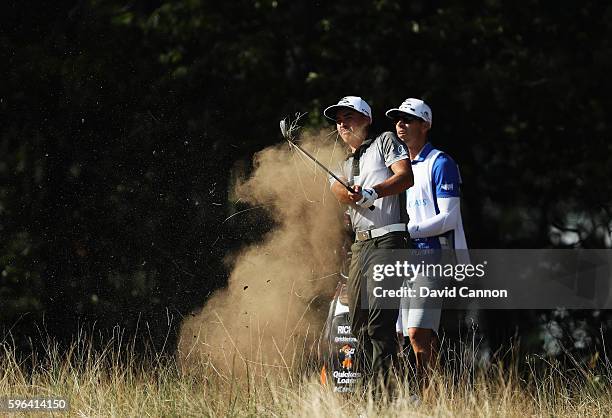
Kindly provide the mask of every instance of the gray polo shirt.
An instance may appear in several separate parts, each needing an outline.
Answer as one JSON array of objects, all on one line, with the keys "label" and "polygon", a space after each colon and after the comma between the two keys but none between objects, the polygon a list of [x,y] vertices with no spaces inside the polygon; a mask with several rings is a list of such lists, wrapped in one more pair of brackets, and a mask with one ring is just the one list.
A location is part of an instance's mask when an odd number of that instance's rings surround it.
[{"label": "gray polo shirt", "polygon": [[[370,188],[382,182],[394,174],[389,167],[394,163],[400,160],[409,158],[406,148],[402,142],[391,132],[384,132],[375,139],[361,156],[359,163],[360,173],[359,177],[353,178],[351,174],[352,172],[353,156],[341,163],[339,168],[333,174],[349,179],[349,185],[360,185],[366,188]],[[354,230],[359,231],[373,229],[392,224],[400,223],[404,216],[400,216],[400,206],[399,195],[395,195],[377,199],[374,204],[374,210],[349,204],[349,212]],[[329,176],[332,185],[336,180]]]}]

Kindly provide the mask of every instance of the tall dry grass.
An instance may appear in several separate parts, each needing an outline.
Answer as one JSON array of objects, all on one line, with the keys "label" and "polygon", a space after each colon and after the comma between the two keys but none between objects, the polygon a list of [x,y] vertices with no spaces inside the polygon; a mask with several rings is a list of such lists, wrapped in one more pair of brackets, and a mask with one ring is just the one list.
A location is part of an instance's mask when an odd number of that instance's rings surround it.
[{"label": "tall dry grass", "polygon": [[[366,393],[341,395],[320,384],[315,368],[301,365],[302,372],[280,368],[268,368],[245,363],[238,358],[233,359],[233,372],[221,373],[205,357],[196,365],[182,371],[175,358],[150,354],[135,356],[134,344],[126,345],[117,337],[103,349],[94,350],[91,340],[82,337],[67,350],[62,351],[53,343],[48,341],[46,353],[40,355],[18,356],[9,342],[0,345],[0,396],[43,397],[64,397],[70,401],[70,416],[113,417],[270,416],[338,417],[353,416],[568,416],[612,416],[612,367],[608,359],[599,359],[589,366],[570,361],[566,364],[536,356],[520,358],[510,356],[478,365],[469,344],[443,350],[444,366],[433,372],[430,387],[421,394],[420,401],[415,401],[416,381],[409,363],[405,364],[404,377],[395,376],[399,390],[393,398],[374,399]],[[30,416],[41,416],[33,411]]]}]

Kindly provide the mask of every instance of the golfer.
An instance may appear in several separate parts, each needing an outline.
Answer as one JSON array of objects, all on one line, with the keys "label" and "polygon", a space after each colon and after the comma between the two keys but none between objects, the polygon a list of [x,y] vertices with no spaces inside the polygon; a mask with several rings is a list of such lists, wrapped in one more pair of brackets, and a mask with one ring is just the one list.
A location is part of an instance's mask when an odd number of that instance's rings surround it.
[{"label": "golfer", "polygon": [[374,138],[368,136],[372,119],[370,106],[360,97],[348,96],[324,110],[324,116],[335,122],[338,133],[351,152],[336,174],[353,188],[353,192],[348,191],[341,183],[330,177],[331,190],[339,202],[349,205],[349,215],[357,239],[351,247],[352,257],[347,285],[350,312],[351,330],[360,342],[357,369],[365,373],[365,377],[386,379],[397,350],[395,326],[399,310],[399,299],[382,301],[375,298],[370,290],[375,286],[366,272],[377,256],[370,251],[374,249],[399,249],[410,248],[404,197],[399,196],[414,182],[406,148],[392,132],[386,132]]},{"label": "golfer", "polygon": [[[460,188],[461,180],[458,166],[448,154],[434,148],[428,140],[428,133],[432,126],[432,110],[422,99],[409,98],[398,107],[387,111],[385,115],[394,121],[397,135],[406,145],[409,151],[414,179],[414,186],[407,191],[407,209],[409,217],[409,231],[414,248],[424,250],[467,249],[460,211]],[[404,336],[408,336],[416,358],[418,371],[424,372],[429,364],[435,349],[441,313],[441,309],[409,309],[409,298],[404,298],[397,326]]]}]

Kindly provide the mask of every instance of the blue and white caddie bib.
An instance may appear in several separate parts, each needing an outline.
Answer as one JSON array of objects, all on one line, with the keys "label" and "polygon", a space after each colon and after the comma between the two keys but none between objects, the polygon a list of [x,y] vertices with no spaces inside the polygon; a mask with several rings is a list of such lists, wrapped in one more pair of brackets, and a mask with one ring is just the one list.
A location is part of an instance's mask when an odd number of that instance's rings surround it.
[{"label": "blue and white caddie bib", "polygon": [[[437,203],[437,198],[460,197],[460,189],[461,179],[457,164],[446,154],[427,143],[416,158],[411,161],[414,180],[414,185],[406,191],[407,202],[406,207],[410,219],[417,223],[430,218],[438,214],[439,210]],[[466,249],[467,245],[460,215],[457,227],[441,236],[413,239],[414,247],[421,249],[439,249],[443,247],[458,249]]]}]

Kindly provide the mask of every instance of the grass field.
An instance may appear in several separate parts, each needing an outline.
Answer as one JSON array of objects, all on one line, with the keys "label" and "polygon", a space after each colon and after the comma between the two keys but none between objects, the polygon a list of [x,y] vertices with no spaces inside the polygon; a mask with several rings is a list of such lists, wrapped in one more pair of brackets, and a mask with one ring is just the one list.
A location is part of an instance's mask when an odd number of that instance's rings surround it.
[{"label": "grass field", "polygon": [[[595,359],[590,366],[580,366],[576,362],[564,365],[538,357],[523,358],[474,367],[469,352],[445,352],[445,366],[432,375],[430,388],[423,393],[419,402],[414,403],[415,384],[409,369],[405,379],[398,379],[399,393],[394,399],[375,400],[361,393],[341,395],[320,384],[316,369],[301,365],[302,371],[248,364],[235,360],[234,367],[241,373],[225,372],[217,369],[205,359],[184,371],[174,358],[150,356],[136,361],[131,348],[113,340],[105,350],[94,351],[88,342],[76,343],[62,354],[51,342],[43,356],[32,355],[19,359],[9,344],[3,344],[0,353],[0,397],[65,397],[70,403],[69,415],[93,417],[125,416],[138,417],[147,416],[180,417],[211,416],[291,416],[318,417],[371,416],[375,417],[418,416],[612,416],[612,368],[607,360]],[[34,411],[18,415],[42,416]],[[55,416],[67,415],[56,411]]]}]

